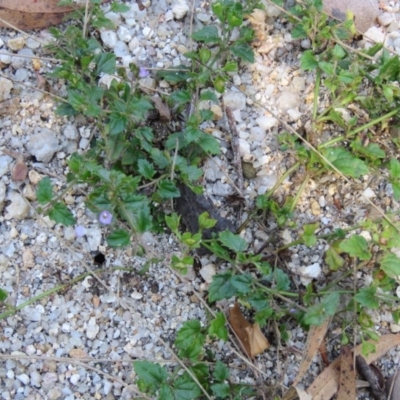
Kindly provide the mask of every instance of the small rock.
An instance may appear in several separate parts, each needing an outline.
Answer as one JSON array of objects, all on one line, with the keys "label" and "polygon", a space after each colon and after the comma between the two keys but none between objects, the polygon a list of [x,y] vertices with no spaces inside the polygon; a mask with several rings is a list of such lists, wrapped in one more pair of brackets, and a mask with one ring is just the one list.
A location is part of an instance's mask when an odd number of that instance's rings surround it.
[{"label": "small rock", "polygon": [[26,46],[31,49],[36,49],[40,47],[41,45],[41,43],[31,38],[28,38],[26,42]]},{"label": "small rock", "polygon": [[56,389],[50,389],[47,394],[48,399],[51,400],[57,400],[61,398],[62,394],[61,392]]},{"label": "small rock", "polygon": [[16,378],[25,385],[28,385],[30,381],[30,379],[28,375],[26,374],[20,374],[22,375],[17,375]]},{"label": "small rock", "polygon": [[44,308],[42,305],[38,305],[34,307],[28,307],[30,306],[25,307],[22,311],[28,321],[39,322],[41,321],[42,315],[43,313],[44,315]]},{"label": "small rock", "polygon": [[20,69],[17,69],[14,75],[14,77],[15,81],[20,82],[22,82],[28,79],[29,74],[27,69],[23,68],[18,68]]},{"label": "small rock", "polygon": [[12,158],[6,155],[2,155],[1,157],[0,155],[0,177],[1,177],[9,172],[11,162],[13,161]]},{"label": "small rock", "polygon": [[66,125],[63,132],[65,137],[72,140],[76,140],[78,137],[78,131],[75,125],[67,124],[69,125]]},{"label": "small rock", "polygon": [[23,261],[23,265],[25,269],[28,268],[33,268],[35,265],[35,258],[33,253],[31,249],[27,248],[26,247],[23,251],[22,259]]},{"label": "small rock", "polygon": [[19,37],[12,38],[8,40],[7,45],[11,50],[16,51],[20,50],[25,46],[26,40],[24,36],[17,36]]},{"label": "small rock", "polygon": [[290,109],[295,108],[299,106],[300,102],[299,98],[297,94],[291,91],[287,90],[283,91],[282,91],[277,100],[277,107],[282,111],[286,111]]},{"label": "small rock", "polygon": [[97,228],[91,228],[86,230],[86,234],[90,250],[92,251],[96,251],[100,245],[101,244],[102,234],[101,229]]},{"label": "small rock", "polygon": [[232,110],[241,110],[245,109],[246,105],[246,97],[243,93],[235,91],[228,91],[224,93],[223,98],[224,104],[226,107],[230,107]]},{"label": "small rock", "polygon": [[390,326],[390,331],[394,334],[396,334],[400,332],[400,326],[399,324],[391,323]]},{"label": "small rock", "polygon": [[362,197],[365,202],[366,200],[364,199],[369,199],[369,200],[375,197],[376,197],[376,195],[374,191],[370,188],[366,188],[368,189],[365,189],[362,195],[364,197]]},{"label": "small rock", "polygon": [[34,170],[30,170],[28,174],[29,180],[32,183],[30,184],[36,185],[42,180],[43,176]]},{"label": "small rock", "polygon": [[250,153],[250,145],[248,141],[244,139],[240,138],[239,139],[239,152],[242,157]]},{"label": "small rock", "polygon": [[183,0],[177,0],[172,6],[172,12],[174,16],[175,19],[179,20],[185,17],[185,16],[189,10],[190,9],[188,4]]},{"label": "small rock", "polygon": [[199,272],[202,277],[206,283],[210,284],[212,282],[213,278],[213,277],[216,273],[215,265],[210,263],[201,268]]},{"label": "small rock", "polygon": [[386,12],[378,16],[377,21],[379,24],[380,25],[385,27],[390,25],[394,20],[394,15],[391,13]]},{"label": "small rock", "polygon": [[385,34],[380,27],[372,26],[364,33],[364,38],[369,40],[373,42],[374,43],[383,43],[385,39]]},{"label": "small rock", "polygon": [[319,216],[321,213],[321,209],[319,204],[315,199],[311,199],[310,201],[311,211],[314,216]]},{"label": "small rock", "polygon": [[13,83],[9,80],[5,78],[1,77],[0,78],[0,101],[2,101],[8,99],[10,96],[10,92],[13,87]]},{"label": "small rock", "polygon": [[27,149],[31,155],[35,156],[38,161],[47,162],[51,160],[55,153],[59,148],[59,144],[56,133],[50,129],[44,128],[36,129],[34,135],[31,136],[27,144]]},{"label": "small rock", "polygon": [[132,41],[132,35],[129,29],[124,26],[120,26],[118,29],[117,34],[118,36],[121,41],[126,43],[130,42],[131,39]]},{"label": "small rock", "polygon": [[309,49],[311,46],[311,41],[308,39],[303,39],[302,41],[301,39],[300,46],[304,49]]},{"label": "small rock", "polygon": [[358,31],[364,33],[369,27],[373,26],[375,20],[379,14],[379,6],[378,8],[379,1],[371,0],[366,1],[364,0],[323,0],[323,10],[337,19],[344,20],[348,11],[351,11],[355,18],[355,25]]},{"label": "small rock", "polygon": [[300,119],[302,115],[302,113],[298,110],[294,109],[290,109],[286,111],[291,121],[295,121],[294,122]]},{"label": "small rock", "polygon": [[311,281],[319,276],[321,272],[321,267],[319,263],[315,263],[305,267],[301,267],[299,270],[300,274],[301,274],[300,279],[303,285],[308,285]]},{"label": "small rock", "polygon": [[6,64],[11,64],[12,58],[12,56],[7,54],[2,54],[1,53],[0,58],[1,63]]},{"label": "small rock", "polygon": [[114,48],[118,40],[118,38],[116,32],[110,30],[106,30],[101,32],[101,38],[105,46],[109,48]]},{"label": "small rock", "polygon": [[123,57],[131,54],[130,53],[128,46],[125,42],[121,41],[117,41],[113,49],[114,52],[117,57]]},{"label": "small rock", "polygon": [[9,199],[11,200],[11,204],[7,206],[6,210],[9,215],[9,217],[17,220],[21,220],[26,218],[29,214],[30,209],[29,204],[27,204],[22,196],[17,192],[14,192],[10,194]]},{"label": "small rock", "polygon": [[263,142],[266,138],[266,134],[265,129],[264,129],[259,126],[257,127],[252,127],[250,130],[250,139],[253,141]]},{"label": "small rock", "polygon": [[269,130],[277,124],[277,119],[273,117],[263,116],[257,118],[256,121],[259,127],[265,130]]},{"label": "small rock", "polygon": [[223,113],[221,107],[219,105],[213,104],[210,109],[210,110],[213,114],[213,120],[218,120],[222,119],[223,115]]},{"label": "small rock", "polygon": [[86,333],[87,338],[93,340],[91,339],[95,339],[100,329],[100,327],[96,324],[96,320],[95,317],[92,317],[87,324]]}]

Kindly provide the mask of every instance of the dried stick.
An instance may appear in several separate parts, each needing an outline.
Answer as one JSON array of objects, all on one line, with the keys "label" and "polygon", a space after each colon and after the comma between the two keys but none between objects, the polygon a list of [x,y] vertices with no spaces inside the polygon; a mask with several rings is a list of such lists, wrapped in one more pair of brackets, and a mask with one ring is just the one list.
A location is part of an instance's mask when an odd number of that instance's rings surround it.
[{"label": "dried stick", "polygon": [[367,380],[371,387],[372,395],[375,400],[386,400],[387,397],[383,389],[381,388],[377,377],[371,368],[362,356],[358,355],[356,358],[356,366],[359,373]]},{"label": "dried stick", "polygon": [[234,159],[236,166],[238,177],[238,187],[240,191],[239,195],[243,197],[243,173],[240,154],[239,149],[239,136],[236,127],[236,122],[233,115],[231,108],[226,105],[225,109],[231,133],[231,140],[232,150],[234,154]]}]

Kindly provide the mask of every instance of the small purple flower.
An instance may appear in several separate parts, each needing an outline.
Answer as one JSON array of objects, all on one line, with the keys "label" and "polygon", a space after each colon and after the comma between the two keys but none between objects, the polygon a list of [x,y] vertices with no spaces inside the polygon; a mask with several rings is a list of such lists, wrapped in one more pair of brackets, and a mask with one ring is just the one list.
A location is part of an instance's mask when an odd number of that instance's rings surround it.
[{"label": "small purple flower", "polygon": [[113,217],[111,213],[109,211],[105,210],[106,211],[102,211],[99,215],[99,222],[105,225],[109,225],[112,221]]},{"label": "small purple flower", "polygon": [[77,237],[83,237],[86,233],[86,228],[80,225],[77,225],[75,228],[75,233]]},{"label": "small purple flower", "polygon": [[139,77],[141,78],[145,78],[150,75],[150,72],[145,68],[144,67],[140,67],[139,70]]}]

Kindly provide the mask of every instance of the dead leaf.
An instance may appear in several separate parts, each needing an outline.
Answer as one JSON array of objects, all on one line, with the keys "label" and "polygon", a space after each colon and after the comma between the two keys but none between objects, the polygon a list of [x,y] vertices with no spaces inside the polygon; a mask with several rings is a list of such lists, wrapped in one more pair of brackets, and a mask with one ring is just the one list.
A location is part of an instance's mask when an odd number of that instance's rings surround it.
[{"label": "dead leaf", "polygon": [[[317,377],[307,390],[307,392],[312,396],[313,400],[326,400],[332,398],[337,391],[339,386],[340,372],[340,357],[339,357]],[[400,335],[392,334],[381,336],[377,342],[372,342],[376,347],[376,352],[365,357],[367,363],[369,364],[380,358],[392,348],[400,344]],[[354,353],[356,356],[361,354],[361,345],[359,345],[355,348]]]},{"label": "dead leaf", "polygon": [[28,168],[24,161],[20,159],[19,161],[18,159],[12,171],[12,179],[14,182],[23,181],[26,179],[28,172]]},{"label": "dead leaf", "polygon": [[319,348],[324,340],[327,330],[331,321],[330,317],[329,319],[325,320],[321,325],[317,326],[311,326],[308,334],[305,351],[302,361],[300,365],[298,373],[293,383],[293,387],[297,385],[308,371],[314,357],[317,353]]},{"label": "dead leaf", "polygon": [[268,341],[262,333],[257,323],[253,325],[246,320],[241,312],[240,308],[238,303],[236,302],[234,306],[230,311],[229,320],[233,330],[248,357],[251,358],[269,348],[270,345]]},{"label": "dead leaf", "polygon": [[266,38],[266,34],[267,28],[266,21],[267,15],[265,11],[260,9],[255,9],[252,13],[246,16],[255,33],[255,36],[257,40],[258,44],[260,44],[264,42]]},{"label": "dead leaf", "polygon": [[161,121],[164,122],[169,122],[171,119],[171,115],[169,107],[163,103],[162,99],[157,95],[155,95],[150,98],[153,102],[157,111],[159,112]]},{"label": "dead leaf", "polygon": [[[11,27],[6,23],[13,25],[20,29],[39,29],[58,24],[62,22],[64,17],[70,13],[75,9],[83,5],[77,5],[77,7],[61,7],[57,6],[58,0],[4,0],[0,0],[0,27]],[[111,0],[103,0],[103,2],[108,2]]]},{"label": "dead leaf", "polygon": [[343,400],[356,399],[356,383],[355,376],[354,361],[352,353],[348,346],[344,346],[341,350],[340,365],[340,375],[339,388],[337,400]]},{"label": "dead leaf", "polygon": [[291,386],[288,391],[284,394],[283,400],[313,400],[311,396],[306,391],[302,389],[297,387]]}]

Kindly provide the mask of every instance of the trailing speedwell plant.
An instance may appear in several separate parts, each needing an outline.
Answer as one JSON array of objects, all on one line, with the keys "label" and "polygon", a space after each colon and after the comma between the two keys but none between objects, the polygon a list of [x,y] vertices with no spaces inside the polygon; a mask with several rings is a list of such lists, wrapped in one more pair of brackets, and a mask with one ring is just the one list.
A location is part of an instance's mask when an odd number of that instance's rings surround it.
[{"label": "trailing speedwell plant", "polygon": [[[84,12],[76,11],[76,21],[63,32],[51,29],[56,42],[49,47],[63,63],[50,75],[66,82],[66,97],[57,109],[59,115],[72,116],[82,115],[96,127],[86,154],[73,154],[68,161],[68,187],[57,195],[47,177],[40,182],[37,197],[43,212],[58,223],[74,225],[75,219],[62,200],[64,193],[76,184],[85,184],[89,189],[87,207],[100,214],[99,221],[112,227],[107,239],[109,246],[125,246],[131,243],[131,235],[158,228],[163,203],[179,196],[178,183],[182,182],[200,194],[201,188],[197,183],[202,174],[200,163],[205,156],[219,153],[218,141],[201,129],[204,122],[213,118],[211,111],[199,108],[200,101],[218,102],[217,92],[222,93],[229,80],[229,74],[238,71],[238,61],[253,62],[254,56],[250,44],[254,35],[252,29],[243,24],[244,16],[260,4],[254,1],[217,0],[211,5],[217,22],[192,34],[196,49],[186,54],[189,64],[158,73],[158,77],[173,84],[176,90],[167,98],[162,98],[175,114],[184,113],[184,123],[164,141],[158,141],[146,122],[153,105],[151,98],[140,89],[139,68],[133,64],[128,70],[118,66],[115,55],[104,50],[97,38],[101,27],[111,28],[111,23],[100,9],[100,0],[92,0],[88,11],[89,21],[83,22]],[[184,274],[193,263],[193,250],[202,246],[214,254],[223,267],[210,284],[208,299],[211,303],[234,297],[251,312],[261,327],[276,320],[283,340],[288,338],[286,330],[288,321],[293,321],[307,328],[335,315],[342,315],[343,332],[342,343],[349,341],[350,327],[360,331],[365,353],[373,350],[365,339],[376,336],[369,311],[385,304],[392,306],[396,298],[393,294],[400,271],[400,260],[392,251],[400,246],[399,227],[384,220],[366,221],[345,230],[338,229],[328,235],[319,235],[319,223],[297,227],[294,210],[302,191],[280,204],[273,196],[281,181],[296,169],[304,168],[307,179],[330,170],[324,159],[287,134],[280,137],[281,149],[294,149],[299,160],[269,192],[257,199],[252,217],[262,219],[268,214],[275,218],[279,227],[284,226],[299,230],[298,240],[276,251],[300,244],[312,247],[321,242],[327,243],[325,262],[335,277],[321,285],[308,285],[304,291],[296,291],[285,267],[278,264],[273,266],[260,254],[252,254],[242,236],[227,231],[219,233],[210,239],[203,238],[203,230],[212,228],[215,223],[206,213],[199,216],[199,233],[181,232],[179,215],[173,214],[165,217],[165,223],[183,244],[182,256],[172,256],[172,267]],[[297,5],[292,11],[295,24],[293,37],[311,39],[311,49],[303,53],[301,63],[303,69],[316,73],[313,114],[307,138],[342,174],[357,179],[377,166],[387,165],[395,199],[400,199],[400,163],[394,159],[387,160],[386,152],[374,141],[367,129],[388,124],[399,110],[399,91],[395,83],[400,67],[397,56],[392,57],[378,45],[362,53],[354,53],[344,41],[352,38],[355,32],[351,16],[341,24],[331,21],[321,11],[321,1],[309,0],[306,7]],[[218,313],[205,328],[197,321],[187,321],[177,334],[175,345],[184,366],[169,368],[143,361],[134,362],[140,390],[158,398],[195,399],[207,394],[219,398],[241,399],[255,394],[251,387],[229,383],[229,369],[209,351],[204,351],[206,338],[227,340],[225,315]],[[355,271],[367,266],[374,269],[371,285],[355,290],[347,280]],[[340,133],[328,141],[322,143],[319,132],[328,125]],[[330,102],[324,109],[317,103],[322,85],[329,92]],[[359,234],[347,235],[356,230],[370,231],[370,240]],[[99,81],[104,74],[110,76],[109,84],[100,86]],[[122,12],[126,6],[112,4],[112,10]],[[399,312],[392,308],[395,321],[399,319]]]}]

